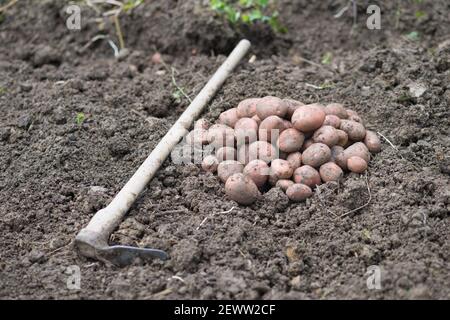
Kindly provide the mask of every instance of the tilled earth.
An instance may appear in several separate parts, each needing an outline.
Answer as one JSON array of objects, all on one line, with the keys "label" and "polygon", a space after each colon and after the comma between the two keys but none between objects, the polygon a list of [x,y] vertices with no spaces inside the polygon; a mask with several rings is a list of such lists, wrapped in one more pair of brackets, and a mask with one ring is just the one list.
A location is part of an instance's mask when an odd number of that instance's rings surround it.
[{"label": "tilled earth", "polygon": [[[64,1],[26,1],[21,1],[3,14],[0,24],[0,280],[0,298],[39,299],[63,298],[216,299],[228,298],[323,299],[450,298],[449,234],[450,174],[450,37],[450,5],[447,0],[414,2],[398,7],[389,1],[377,1],[382,10],[382,30],[367,30],[365,4],[360,4],[355,25],[350,10],[340,18],[332,17],[347,1],[321,1],[319,5],[304,1],[280,1],[280,19],[290,31],[284,35],[274,34],[263,25],[237,30],[213,15],[201,1],[148,1],[121,19],[129,53],[115,60],[112,49],[103,41],[84,47],[99,31],[93,12],[83,6],[83,27],[80,32],[65,29]],[[173,67],[176,82],[192,99],[242,36],[252,39],[255,62],[244,61],[235,71],[203,114],[209,121],[247,97],[277,96],[294,98],[303,102],[340,102],[360,113],[369,128],[384,135],[383,150],[372,159],[367,176],[348,174],[342,183],[322,185],[305,203],[292,204],[279,189],[271,189],[252,207],[241,207],[225,197],[223,185],[216,176],[201,172],[197,165],[175,165],[168,159],[113,236],[110,242],[163,249],[171,255],[170,261],[136,262],[125,269],[79,257],[72,247],[75,234],[117,193],[189,103],[176,91],[169,68]],[[381,290],[369,290],[366,284],[369,266],[381,267]],[[72,291],[67,285],[67,267],[78,266],[81,271],[81,289]],[[152,62],[154,52],[161,52],[166,66]],[[320,64],[326,52],[332,52],[330,64]],[[103,29],[114,37],[114,28],[106,23]],[[419,39],[406,35],[416,31]]]}]

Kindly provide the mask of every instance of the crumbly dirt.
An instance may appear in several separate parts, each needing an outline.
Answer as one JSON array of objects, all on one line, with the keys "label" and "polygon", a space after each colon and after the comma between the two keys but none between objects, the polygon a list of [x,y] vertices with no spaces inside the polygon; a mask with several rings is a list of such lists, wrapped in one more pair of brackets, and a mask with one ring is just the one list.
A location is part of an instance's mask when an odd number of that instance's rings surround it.
[{"label": "crumbly dirt", "polygon": [[[332,18],[348,1],[280,1],[280,19],[290,31],[279,36],[263,25],[238,30],[215,17],[201,1],[149,1],[121,19],[129,54],[116,59],[104,40],[82,50],[86,43],[99,32],[94,13],[83,7],[81,32],[66,30],[63,1],[20,1],[1,16],[0,33],[0,298],[39,299],[65,298],[214,299],[304,299],[416,299],[429,298],[450,299],[449,235],[450,105],[450,5],[448,0],[413,2],[398,7],[393,1],[377,1],[382,10],[382,30],[367,30],[364,0],[360,2],[355,26],[349,11],[339,18]],[[271,95],[294,98],[304,102],[340,102],[362,114],[368,128],[382,133],[396,148],[383,140],[383,151],[371,159],[368,176],[347,175],[342,183],[322,185],[307,202],[293,205],[279,189],[270,190],[251,207],[242,207],[227,199],[217,177],[202,172],[196,165],[175,165],[168,159],[111,238],[111,242],[164,249],[170,254],[170,261],[136,262],[124,269],[78,256],[73,247],[74,235],[116,194],[189,103],[186,98],[177,96],[168,70],[150,60],[157,50],[175,71],[176,82],[193,98],[238,40],[244,36],[251,38],[256,62],[244,61],[227,81],[203,115],[211,120],[246,97]],[[381,290],[368,290],[366,268],[374,265],[381,267]],[[67,288],[67,267],[76,265],[81,270],[81,290]],[[319,64],[326,51],[333,53],[330,65]],[[114,41],[113,25],[106,23],[104,29]],[[417,30],[420,39],[413,41],[404,35]],[[75,123],[78,112],[86,115],[83,124]],[[418,10],[426,12],[423,18],[415,17]],[[340,216],[362,206],[356,213]],[[306,63],[305,58],[320,65]]]}]

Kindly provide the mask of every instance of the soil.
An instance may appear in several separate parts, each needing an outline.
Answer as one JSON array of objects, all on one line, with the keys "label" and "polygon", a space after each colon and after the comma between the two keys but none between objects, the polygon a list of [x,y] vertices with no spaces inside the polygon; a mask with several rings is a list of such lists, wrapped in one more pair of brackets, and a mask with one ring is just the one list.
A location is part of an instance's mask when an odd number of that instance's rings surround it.
[{"label": "soil", "polygon": [[[19,1],[1,16],[0,33],[0,298],[29,299],[77,298],[88,299],[357,299],[450,299],[449,222],[450,191],[450,113],[450,4],[447,0],[411,1],[398,7],[395,1],[376,1],[382,10],[382,30],[366,29],[366,3],[360,0],[355,23],[350,9],[340,18],[333,17],[348,1],[279,1],[280,19],[290,32],[277,35],[264,25],[237,29],[212,13],[202,1],[148,1],[120,18],[128,52],[117,59],[105,40],[82,49],[99,31],[94,11],[82,7],[82,31],[68,31],[63,1]],[[227,199],[217,177],[202,172],[196,165],[175,165],[168,159],[114,234],[109,242],[164,249],[171,255],[169,261],[136,261],[130,266],[122,268],[81,257],[74,251],[73,238],[97,211],[109,203],[189,103],[177,94],[167,69],[150,58],[159,51],[164,61],[175,69],[176,82],[192,99],[242,36],[252,39],[255,62],[244,61],[235,71],[203,114],[210,121],[245,98],[269,95],[294,98],[304,102],[340,102],[360,113],[369,128],[385,135],[382,152],[371,159],[368,176],[348,174],[342,183],[322,185],[306,203],[291,204],[279,189],[271,189],[256,204],[245,208]],[[381,267],[381,290],[367,289],[368,267],[375,265]],[[67,287],[69,266],[81,268],[81,288],[75,291]],[[106,23],[103,30],[115,41],[113,25]],[[320,61],[326,52],[332,52],[331,64],[323,65]],[[406,36],[415,30],[419,36],[416,40]],[[363,206],[349,215],[341,215]],[[419,10],[426,16],[416,17]]]}]

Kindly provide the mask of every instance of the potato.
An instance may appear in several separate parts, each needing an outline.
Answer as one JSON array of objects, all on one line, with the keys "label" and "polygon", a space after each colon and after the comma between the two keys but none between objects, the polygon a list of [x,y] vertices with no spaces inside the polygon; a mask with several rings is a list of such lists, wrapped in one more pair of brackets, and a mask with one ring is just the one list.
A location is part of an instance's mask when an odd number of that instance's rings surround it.
[{"label": "potato", "polygon": [[367,168],[367,163],[364,159],[357,156],[353,156],[347,159],[347,166],[349,170],[355,173],[363,173]]},{"label": "potato", "polygon": [[280,117],[276,116],[269,116],[263,120],[259,126],[258,135],[259,140],[262,141],[266,141],[271,142],[273,137],[275,140],[279,137],[280,133],[286,129],[284,121]]},{"label": "potato", "polygon": [[286,159],[288,161],[292,168],[294,170],[301,166],[301,164],[302,156],[300,152],[295,152],[289,154]]},{"label": "potato", "polygon": [[238,120],[235,125],[235,135],[237,143],[237,145],[241,145],[245,143],[251,143],[257,140],[258,129],[258,125],[256,121],[254,119],[245,117]]},{"label": "potato", "polygon": [[293,126],[291,122],[289,120],[283,119],[283,123],[284,127],[283,125],[284,129],[282,130],[290,129],[288,128],[293,128]]},{"label": "potato", "polygon": [[203,160],[201,165],[203,170],[209,172],[213,173],[217,171],[217,168],[219,164],[219,161],[215,156],[211,155],[207,155]]},{"label": "potato", "polygon": [[237,161],[238,161],[244,165],[248,164],[250,162],[249,153],[249,145],[247,144],[245,144],[238,147]]},{"label": "potato", "polygon": [[278,180],[281,179],[289,179],[291,178],[293,173],[293,169],[287,160],[277,159],[276,159],[271,162],[269,176],[269,181],[271,185],[275,185]]},{"label": "potato", "polygon": [[336,157],[341,153],[343,153],[344,149],[342,146],[336,145],[337,146],[333,146],[330,150],[331,150],[331,156],[330,161],[337,163],[336,162]]},{"label": "potato", "polygon": [[187,134],[186,138],[186,142],[191,145],[193,145],[198,148],[202,148],[200,147],[208,143],[208,132],[204,129],[195,129],[193,130]]},{"label": "potato", "polygon": [[335,155],[334,162],[343,170],[347,170],[347,159],[346,159],[344,151],[340,152],[339,152]]},{"label": "potato", "polygon": [[347,119],[348,117],[347,111],[346,110],[341,103],[329,103],[325,108],[325,113],[328,115],[333,115],[337,116],[341,119]]},{"label": "potato", "polygon": [[366,130],[366,135],[364,139],[364,142],[368,149],[371,153],[379,153],[381,150],[381,142],[377,134],[377,133],[374,132],[369,130]]},{"label": "potato", "polygon": [[233,200],[242,205],[249,205],[256,201],[260,195],[259,191],[253,180],[241,173],[235,173],[229,177],[226,181],[225,186],[225,192],[228,197]]},{"label": "potato", "polygon": [[217,170],[218,176],[221,180],[222,182],[226,182],[228,178],[232,175],[236,173],[242,173],[244,167],[241,163],[234,160],[228,160],[218,164]]},{"label": "potato", "polygon": [[304,184],[310,187],[315,187],[315,186],[320,184],[321,180],[320,175],[318,171],[312,167],[308,165],[303,165],[295,170],[293,175],[293,179],[295,183],[299,183]]},{"label": "potato", "polygon": [[221,124],[214,124],[209,128],[207,136],[208,142],[213,145],[217,149],[224,146],[233,147],[234,147],[235,141],[235,137],[234,130],[228,126]]},{"label": "potato", "polygon": [[368,149],[364,143],[360,142],[356,142],[344,150],[345,162],[346,160],[353,156],[357,156],[363,159],[368,163],[370,159],[370,153]]},{"label": "potato", "polygon": [[259,118],[263,120],[270,116],[277,116],[281,118],[285,117],[288,109],[287,105],[284,101],[279,98],[271,96],[266,96],[258,101],[256,105],[256,113]]},{"label": "potato", "polygon": [[343,171],[338,165],[333,162],[327,162],[321,166],[319,170],[320,176],[323,182],[336,181],[340,180],[343,176]]},{"label": "potato", "polygon": [[302,155],[302,162],[307,165],[318,168],[319,167],[323,164],[329,161],[331,157],[331,152],[330,148],[326,145],[322,143],[314,143],[304,151]]},{"label": "potato", "polygon": [[235,125],[239,118],[237,114],[237,108],[232,108],[230,109],[225,111],[220,114],[219,119],[219,123],[226,125],[232,128],[234,128]]},{"label": "potato", "polygon": [[347,109],[346,111],[348,115],[348,119],[356,122],[363,123],[362,119],[361,118],[358,114],[358,113],[350,109]]},{"label": "potato", "polygon": [[291,201],[298,202],[299,202],[303,201],[312,196],[312,191],[310,187],[306,185],[302,184],[294,184],[287,188],[286,193],[288,197]]},{"label": "potato", "polygon": [[235,148],[229,147],[220,147],[216,152],[216,158],[221,162],[228,160],[236,160],[237,153]]},{"label": "potato", "polygon": [[285,179],[281,179],[277,181],[275,186],[281,188],[285,193],[290,186],[294,184],[295,183],[291,180]]},{"label": "potato", "polygon": [[238,104],[237,109],[237,114],[239,118],[243,118],[245,117],[250,118],[256,115],[256,105],[259,100],[262,100],[259,98],[248,98],[243,100]]},{"label": "potato", "polygon": [[207,120],[203,118],[202,118],[198,120],[197,120],[194,125],[194,129],[199,129],[208,130],[209,126],[210,126],[210,122]]},{"label": "potato", "polygon": [[310,105],[305,105],[298,108],[294,113],[291,120],[293,127],[302,132],[307,132],[315,130],[321,127],[325,119],[326,114],[325,114],[323,106],[316,104],[308,104]]},{"label": "potato", "polygon": [[338,116],[334,115],[333,115],[329,114],[331,115],[326,115],[323,125],[325,126],[326,125],[331,126],[338,129],[340,126],[341,119]]},{"label": "potato", "polygon": [[[303,145],[301,149],[302,152],[312,145],[314,143],[312,139],[313,138],[310,138],[305,140]],[[306,139],[306,134],[305,137]]]},{"label": "potato", "polygon": [[290,99],[283,99],[283,100],[287,106],[287,112],[286,117],[287,119],[291,119],[294,112],[300,107],[304,105],[305,104],[301,102],[296,100]]},{"label": "potato", "polygon": [[328,146],[329,147],[331,147],[337,144],[339,140],[339,136],[336,129],[332,126],[324,125],[316,131],[315,132],[312,139],[316,143],[322,143]]},{"label": "potato", "polygon": [[279,149],[284,152],[290,153],[295,152],[300,150],[303,144],[304,140],[304,134],[299,131],[293,128],[290,128],[285,130],[280,134],[276,144]]},{"label": "potato", "polygon": [[348,142],[348,136],[346,132],[342,130],[338,129],[336,131],[339,137],[339,139],[337,145],[344,147],[347,146]]},{"label": "potato", "polygon": [[354,120],[342,120],[340,125],[340,129],[347,133],[349,139],[353,140],[354,141],[359,141],[363,140],[366,134],[366,131],[364,127],[361,123],[353,121]]},{"label": "potato", "polygon": [[258,125],[259,126],[261,122],[261,119],[256,115],[255,115],[251,118],[254,120],[255,120]]},{"label": "potato", "polygon": [[258,159],[262,160],[267,163],[271,162],[273,160],[278,158],[279,154],[276,149],[273,145],[265,141],[256,141],[249,145],[248,149],[248,153],[249,161],[253,160]]},{"label": "potato", "polygon": [[264,161],[257,159],[251,161],[244,167],[243,172],[245,175],[251,178],[258,188],[262,188],[264,186],[268,179],[269,175],[269,166]]}]

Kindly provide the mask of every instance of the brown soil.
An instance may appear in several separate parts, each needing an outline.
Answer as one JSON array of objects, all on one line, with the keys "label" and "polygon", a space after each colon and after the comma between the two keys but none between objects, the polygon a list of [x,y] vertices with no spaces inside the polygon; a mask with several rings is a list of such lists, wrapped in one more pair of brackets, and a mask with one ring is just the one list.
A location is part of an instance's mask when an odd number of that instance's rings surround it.
[{"label": "brown soil", "polygon": [[[118,60],[113,57],[111,48],[102,40],[86,50],[79,50],[98,32],[93,13],[83,7],[83,29],[79,32],[67,31],[62,1],[21,1],[4,13],[0,28],[0,298],[163,298],[264,298],[387,299],[450,298],[449,234],[450,174],[449,106],[450,102],[450,4],[447,0],[411,2],[399,8],[393,1],[377,1],[382,10],[382,30],[367,30],[365,6],[361,3],[354,29],[349,12],[337,20],[333,16],[347,1],[281,1],[281,21],[291,30],[286,35],[276,35],[263,25],[236,30],[215,16],[199,1],[149,1],[121,19],[129,54]],[[217,177],[201,172],[197,166],[177,166],[167,161],[112,237],[110,242],[166,249],[172,258],[167,262],[137,262],[122,269],[80,257],[73,251],[73,238],[95,213],[110,201],[188,104],[186,99],[175,99],[170,74],[150,60],[157,50],[177,71],[176,82],[193,98],[238,40],[245,35],[252,40],[255,63],[242,62],[208,108],[204,116],[211,120],[246,97],[271,95],[294,98],[304,102],[341,102],[361,113],[368,127],[385,135],[399,150],[386,143],[370,163],[367,189],[365,177],[349,174],[339,186],[328,183],[303,204],[291,204],[280,190],[272,189],[252,207],[241,207],[226,198]],[[382,290],[367,290],[365,270],[373,264],[382,267]],[[73,264],[81,268],[81,290],[68,290],[66,269]],[[332,65],[319,67],[304,62],[300,57],[319,63],[324,53],[333,52]],[[427,89],[418,98],[409,91],[419,84]],[[365,204],[370,199],[369,205],[343,218],[335,217]],[[87,115],[82,126],[74,122],[78,111]],[[413,42],[404,35],[417,30],[421,38]],[[419,20],[414,13],[421,8],[427,15]],[[113,28],[107,24],[104,29],[114,38]],[[199,229],[200,222],[213,213]]]}]

